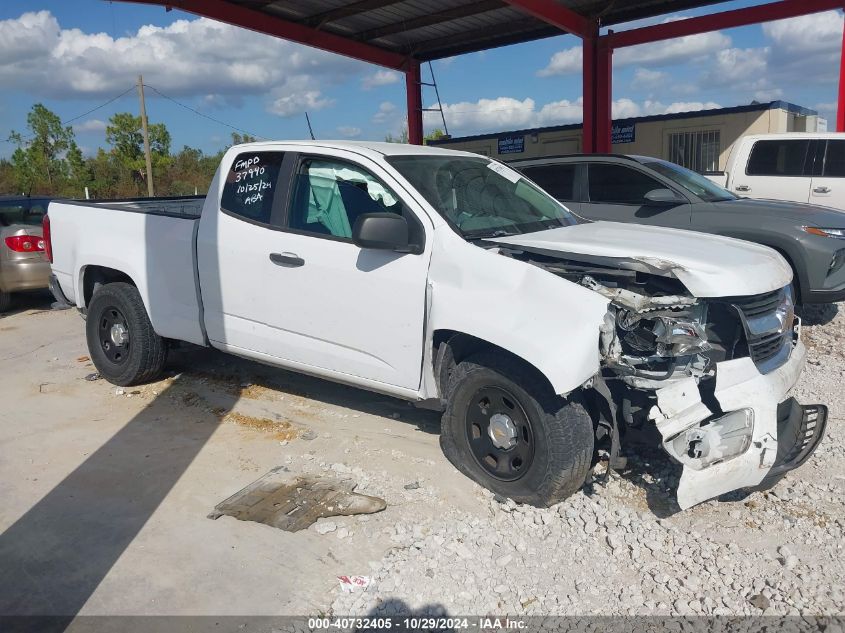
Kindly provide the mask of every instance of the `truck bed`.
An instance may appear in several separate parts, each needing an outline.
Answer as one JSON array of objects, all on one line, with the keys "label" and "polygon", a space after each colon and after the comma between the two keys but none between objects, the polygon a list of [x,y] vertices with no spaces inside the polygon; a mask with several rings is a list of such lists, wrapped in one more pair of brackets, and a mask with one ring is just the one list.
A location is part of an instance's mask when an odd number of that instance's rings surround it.
[{"label": "truck bed", "polygon": [[154,328],[160,336],[202,344],[205,340],[201,319],[201,306],[196,269],[196,231],[205,198],[201,196],[90,201],[53,201],[49,206],[53,253],[53,271],[66,297],[80,308],[85,308],[91,291],[91,278],[101,269],[119,271],[129,276],[141,295]]}]

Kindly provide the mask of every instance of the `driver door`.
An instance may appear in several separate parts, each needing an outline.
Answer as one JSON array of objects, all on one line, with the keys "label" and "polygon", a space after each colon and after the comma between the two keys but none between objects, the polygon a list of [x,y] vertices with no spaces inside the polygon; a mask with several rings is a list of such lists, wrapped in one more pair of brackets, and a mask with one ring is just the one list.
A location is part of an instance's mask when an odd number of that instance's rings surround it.
[{"label": "driver door", "polygon": [[691,221],[691,205],[687,203],[669,206],[649,204],[644,198],[647,193],[656,189],[665,189],[669,188],[666,184],[632,166],[615,163],[592,162],[588,164],[586,194],[580,208],[580,215],[592,220],[599,220],[648,224],[679,228],[689,228]]},{"label": "driver door", "polygon": [[[355,153],[337,151],[329,155],[287,155],[284,164],[293,163],[284,187],[280,176],[277,194],[289,191],[284,200],[276,203],[267,225],[232,216],[230,209],[218,215],[226,230],[216,235],[225,331],[216,340],[225,342],[224,349],[342,380],[345,375],[407,389],[419,388],[423,349],[426,289],[430,250],[422,219],[429,222],[414,202],[401,199],[393,192],[401,190],[377,164],[363,166]],[[352,243],[352,230],[359,215],[373,212],[402,214],[409,221],[413,241],[419,242],[417,252],[407,253],[361,248]],[[237,159],[226,187],[238,185]],[[214,308],[214,301],[205,303],[207,318],[214,319],[207,311]]]}]

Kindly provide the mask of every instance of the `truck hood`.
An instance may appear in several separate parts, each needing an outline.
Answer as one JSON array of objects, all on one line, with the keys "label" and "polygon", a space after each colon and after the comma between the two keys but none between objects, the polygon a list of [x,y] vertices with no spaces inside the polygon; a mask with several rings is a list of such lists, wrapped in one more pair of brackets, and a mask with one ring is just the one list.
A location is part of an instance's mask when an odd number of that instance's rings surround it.
[{"label": "truck hood", "polygon": [[745,214],[760,217],[772,216],[784,219],[790,219],[801,225],[814,226],[826,228],[845,228],[845,212],[834,208],[811,204],[776,200],[742,198],[734,200],[729,200],[710,203],[718,210],[733,214]]},{"label": "truck hood", "polygon": [[696,297],[723,297],[756,295],[780,289],[790,283],[792,276],[791,268],[781,255],[770,248],[736,239],[677,229],[611,222],[594,222],[493,239],[495,243],[519,247],[527,251],[676,278]]}]

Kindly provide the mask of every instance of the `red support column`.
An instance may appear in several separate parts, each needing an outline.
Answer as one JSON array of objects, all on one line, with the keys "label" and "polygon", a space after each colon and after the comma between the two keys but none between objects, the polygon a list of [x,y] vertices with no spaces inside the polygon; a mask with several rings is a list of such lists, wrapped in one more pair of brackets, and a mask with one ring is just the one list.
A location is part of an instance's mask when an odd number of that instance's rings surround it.
[{"label": "red support column", "polygon": [[405,71],[407,100],[408,140],[410,144],[419,145],[423,145],[422,92],[422,88],[420,70],[420,63],[415,60],[410,60],[407,70]]},{"label": "red support column", "polygon": [[595,110],[596,96],[595,89],[597,34],[597,28],[595,32],[582,40],[582,80],[583,84],[582,95],[582,110],[583,114],[582,143],[581,152],[586,153],[595,153],[596,149],[595,144]]},{"label": "red support column", "polygon": [[841,51],[840,70],[838,97],[838,104],[836,126],[836,132],[845,132],[845,23],[843,26],[843,39]]},{"label": "red support column", "polygon": [[596,87],[595,112],[595,152],[600,153],[610,153],[612,149],[611,139],[612,127],[612,50],[606,38],[602,37],[598,41],[596,54],[595,83]]}]

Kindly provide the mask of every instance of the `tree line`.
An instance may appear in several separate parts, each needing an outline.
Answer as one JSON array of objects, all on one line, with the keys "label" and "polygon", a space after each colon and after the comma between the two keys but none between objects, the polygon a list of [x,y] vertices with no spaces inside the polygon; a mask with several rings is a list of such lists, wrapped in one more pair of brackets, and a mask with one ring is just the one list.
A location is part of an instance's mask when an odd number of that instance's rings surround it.
[{"label": "tree line", "polygon": [[[140,116],[125,112],[114,114],[108,121],[106,128],[107,149],[99,148],[94,156],[85,157],[77,144],[73,127],[62,125],[60,118],[42,104],[34,104],[27,117],[26,133],[12,132],[8,140],[17,146],[10,158],[0,160],[0,194],[39,195],[74,198],[84,198],[86,187],[91,198],[121,198],[146,196],[147,192],[147,178]],[[186,145],[176,153],[171,153],[171,136],[164,123],[152,123],[148,128],[151,150],[153,178],[156,196],[192,195],[196,192],[205,194],[225,150],[211,155]],[[256,141],[252,136],[236,133],[231,134],[232,144]]]},{"label": "tree line", "polygon": [[[27,116],[27,129],[25,133],[12,132],[8,140],[17,146],[10,159],[0,159],[0,195],[9,194],[74,198],[85,198],[86,187],[90,197],[100,199],[142,197],[147,195],[147,178],[140,116],[125,112],[114,114],[108,121],[106,132],[107,149],[99,148],[94,156],[85,157],[77,144],[73,128],[62,124],[59,116],[40,103],[34,105]],[[226,149],[211,155],[186,145],[176,153],[171,153],[171,136],[164,123],[155,123],[148,126],[155,192],[157,196],[192,195],[196,192],[205,194]],[[232,132],[231,139],[232,145],[256,141],[251,135]],[[389,142],[408,143],[408,136],[406,128],[398,137],[388,134],[385,140]],[[443,137],[443,130],[436,129],[425,137],[425,142]]]}]

